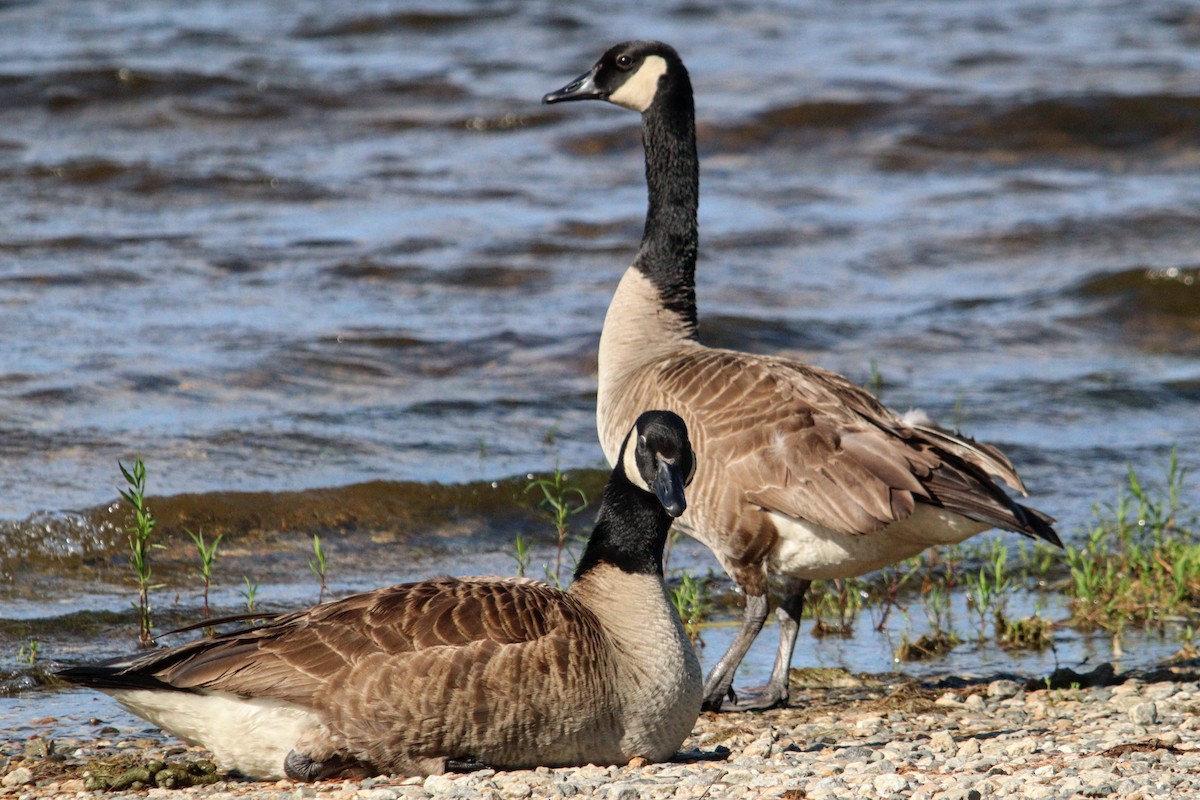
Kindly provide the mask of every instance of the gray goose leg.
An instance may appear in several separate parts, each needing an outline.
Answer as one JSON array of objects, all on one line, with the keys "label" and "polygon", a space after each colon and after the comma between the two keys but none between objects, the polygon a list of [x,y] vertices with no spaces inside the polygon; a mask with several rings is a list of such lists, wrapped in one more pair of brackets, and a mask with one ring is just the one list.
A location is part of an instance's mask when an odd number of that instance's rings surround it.
[{"label": "gray goose leg", "polygon": [[703,710],[718,711],[727,695],[731,694],[732,683],[736,671],[750,647],[762,628],[768,615],[769,605],[767,594],[761,595],[747,595],[745,603],[742,628],[706,680],[702,705]]},{"label": "gray goose leg", "polygon": [[776,657],[769,682],[766,686],[748,690],[740,697],[735,697],[734,703],[727,709],[737,711],[760,710],[786,706],[789,699],[789,671],[800,625],[804,598],[811,584],[809,580],[793,580],[787,585],[788,593],[778,607],[776,613],[780,628],[780,638]]}]

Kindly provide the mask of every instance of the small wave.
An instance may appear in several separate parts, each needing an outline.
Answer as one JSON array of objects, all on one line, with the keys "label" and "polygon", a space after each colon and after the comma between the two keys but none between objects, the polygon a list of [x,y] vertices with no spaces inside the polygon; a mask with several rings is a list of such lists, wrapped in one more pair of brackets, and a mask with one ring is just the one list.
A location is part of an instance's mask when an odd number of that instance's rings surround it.
[{"label": "small wave", "polygon": [[741,152],[767,145],[786,145],[798,142],[808,144],[816,138],[839,134],[871,126],[879,122],[890,110],[890,104],[876,101],[813,100],[770,109],[746,121],[730,125],[701,125],[698,129],[698,138],[702,147],[714,147],[724,152]]},{"label": "small wave", "polygon": [[1120,337],[1143,349],[1153,352],[1174,353],[1191,356],[1200,351],[1200,266],[1179,267],[1139,267],[1087,278],[1076,286],[1073,293],[1096,308],[1078,320],[1087,326],[1116,331]]},{"label": "small wave", "polygon": [[291,34],[298,38],[319,38],[381,35],[407,32],[430,33],[442,32],[454,28],[489,23],[508,14],[495,10],[475,9],[468,13],[459,13],[428,11],[411,11],[348,17],[331,22],[324,19],[312,18],[305,20]]},{"label": "small wave", "polygon": [[363,258],[358,260],[343,262],[324,270],[326,275],[337,278],[357,280],[378,281],[459,287],[473,291],[492,289],[502,290],[532,288],[547,282],[550,274],[548,270],[536,268],[516,268],[491,264],[471,265],[439,270],[408,264],[386,264],[371,258]]},{"label": "small wave", "polygon": [[[550,539],[553,530],[541,519],[525,491],[529,478],[521,477],[457,484],[381,481],[293,492],[221,492],[148,497],[145,502],[157,520],[153,539],[164,547],[154,551],[155,576],[168,584],[167,592],[194,585],[195,548],[187,530],[203,531],[208,541],[223,536],[217,565],[220,582],[239,582],[235,576],[250,575],[259,581],[308,581],[306,564],[313,535],[320,535],[332,552],[331,563],[344,576],[399,572],[416,551],[505,546],[518,531]],[[128,565],[125,561],[127,509],[115,502],[78,513],[39,513],[22,520],[0,522],[0,596],[20,594],[32,575],[52,575],[62,587],[100,580],[116,586],[128,583]],[[607,475],[598,470],[574,470],[571,480],[595,498]]]},{"label": "small wave", "polygon": [[[111,287],[121,285],[131,286],[146,283],[146,278],[129,270],[97,268],[74,269],[75,271],[59,273],[34,272],[12,275],[0,276],[0,285],[9,285],[66,288]],[[0,251],[5,250],[4,246],[0,244]]]},{"label": "small wave", "polygon": [[48,181],[86,188],[101,186],[142,196],[165,193],[176,194],[189,192],[259,200],[278,200],[288,202],[305,202],[331,198],[333,193],[317,184],[293,178],[281,177],[250,170],[243,172],[192,173],[176,169],[164,169],[141,161],[121,162],[106,158],[85,157],[52,164],[36,164],[16,170],[0,171],[0,180],[29,180]]},{"label": "small wave", "polygon": [[181,71],[162,72],[122,67],[112,67],[83,70],[72,70],[23,75],[0,76],[0,104],[10,109],[40,105],[55,111],[62,111],[97,103],[118,103],[167,97],[191,97],[225,93],[242,89],[254,89],[253,85],[224,76]]},{"label": "small wave", "polygon": [[1176,315],[1200,318],[1200,266],[1154,268],[1142,267],[1086,278],[1076,289],[1082,297],[1119,301],[1124,305],[1132,306],[1139,313]]},{"label": "small wave", "polygon": [[829,349],[858,331],[848,323],[821,323],[807,320],[802,326],[778,319],[764,319],[726,314],[707,314],[701,318],[699,334],[702,341],[709,346],[762,353],[776,353],[794,351],[816,351]]},{"label": "small wave", "polygon": [[904,144],[922,148],[967,152],[989,152],[993,151],[1056,154],[1093,151],[1129,152],[1153,148],[1170,151],[1200,145],[1200,97],[1189,95],[1140,95],[1086,94],[1035,99],[1027,102],[949,107],[929,115],[921,131],[902,140]]}]

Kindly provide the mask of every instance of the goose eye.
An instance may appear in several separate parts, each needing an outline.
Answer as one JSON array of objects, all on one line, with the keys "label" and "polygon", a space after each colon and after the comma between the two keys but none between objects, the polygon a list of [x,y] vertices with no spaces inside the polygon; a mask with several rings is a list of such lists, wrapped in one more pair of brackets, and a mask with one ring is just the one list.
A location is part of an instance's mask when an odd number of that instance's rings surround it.
[{"label": "goose eye", "polygon": [[633,63],[633,57],[627,54],[622,54],[616,57],[616,62],[617,66],[623,69],[627,69],[631,67]]}]

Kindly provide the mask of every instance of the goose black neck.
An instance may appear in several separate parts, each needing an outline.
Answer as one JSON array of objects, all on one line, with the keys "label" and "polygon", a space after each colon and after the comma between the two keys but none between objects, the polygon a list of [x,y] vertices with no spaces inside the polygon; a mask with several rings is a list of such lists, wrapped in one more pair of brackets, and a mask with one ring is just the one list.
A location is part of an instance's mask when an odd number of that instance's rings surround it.
[{"label": "goose black neck", "polygon": [[662,558],[672,519],[655,496],[633,485],[618,467],[606,486],[596,525],[575,571],[576,580],[600,564],[609,564],[629,573],[663,576]]},{"label": "goose black neck", "polygon": [[648,207],[642,243],[634,264],[658,289],[665,308],[679,316],[693,339],[696,335],[695,269],[698,247],[699,168],[696,148],[693,94],[688,76],[682,69],[665,81],[656,100],[643,114],[643,132],[648,190]]}]

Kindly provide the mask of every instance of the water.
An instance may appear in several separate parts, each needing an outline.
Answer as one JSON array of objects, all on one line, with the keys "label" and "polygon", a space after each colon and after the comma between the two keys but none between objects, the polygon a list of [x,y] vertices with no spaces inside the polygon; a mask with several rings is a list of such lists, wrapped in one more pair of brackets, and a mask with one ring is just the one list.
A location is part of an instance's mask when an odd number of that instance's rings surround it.
[{"label": "water", "polygon": [[[538,98],[583,70],[611,43],[632,36],[663,38],[681,49],[696,86],[702,169],[700,300],[703,338],[714,344],[801,356],[865,382],[876,364],[889,405],[916,406],[1006,450],[1067,539],[1078,537],[1095,503],[1110,501],[1128,466],[1159,476],[1173,447],[1193,470],[1184,494],[1197,499],[1200,370],[1200,15],[1182,3],[755,4],[692,0],[656,12],[636,3],[361,3],[341,12],[321,3],[11,3],[0,6],[0,328],[0,535],[3,546],[0,659],[10,669],[25,638],[40,637],[48,660],[116,649],[112,622],[75,630],[72,612],[128,610],[119,515],[108,511],[120,482],[115,463],[145,456],[155,498],[173,542],[162,563],[164,613],[196,614],[183,527],[228,532],[216,601],[234,608],[243,574],[260,580],[263,601],[287,606],[314,600],[306,559],[312,532],[327,538],[339,592],[432,573],[512,572],[511,536],[538,523],[519,511],[524,474],[562,466],[595,481],[602,459],[593,428],[596,342],[608,299],[637,242],[646,199],[636,118],[609,107],[543,108]],[[849,640],[803,640],[795,661],[889,670],[888,649],[865,632]],[[1044,664],[968,647],[928,670],[1039,670]],[[1103,657],[1105,643],[1059,631],[1064,661]],[[1125,650],[1144,662],[1164,656],[1175,644],[1151,637]],[[706,571],[714,562],[694,546],[676,564]],[[766,634],[750,669],[765,670],[774,644]],[[715,631],[704,658],[724,649]]]}]

